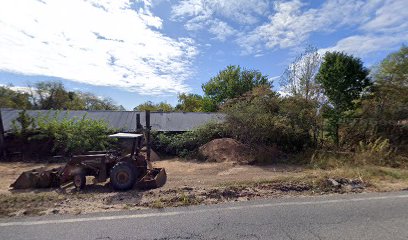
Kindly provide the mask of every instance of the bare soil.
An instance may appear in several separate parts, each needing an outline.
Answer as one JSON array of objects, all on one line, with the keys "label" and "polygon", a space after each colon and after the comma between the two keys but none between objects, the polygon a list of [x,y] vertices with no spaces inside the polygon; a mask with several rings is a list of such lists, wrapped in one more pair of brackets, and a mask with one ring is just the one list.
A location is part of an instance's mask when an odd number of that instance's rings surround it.
[{"label": "bare soil", "polygon": [[[247,165],[241,165],[231,162],[220,162],[222,163],[190,161],[174,158],[152,163],[156,167],[165,167],[169,179],[163,188],[144,191],[136,189],[126,192],[113,192],[108,182],[101,184],[93,184],[91,178],[87,179],[87,186],[83,191],[77,192],[72,186],[56,189],[10,190],[9,185],[24,171],[40,167],[56,168],[57,164],[15,163],[0,163],[0,217],[51,214],[75,214],[105,211],[116,211],[126,209],[159,208],[170,206],[178,206],[200,204],[214,204],[227,201],[245,201],[250,199],[270,197],[285,197],[295,195],[306,195],[371,191],[387,191],[408,189],[408,171],[385,168],[376,168],[371,170],[349,169],[324,170],[310,169],[298,166],[282,165],[255,166]],[[368,174],[376,174],[374,177]]]},{"label": "bare soil", "polygon": [[208,186],[216,186],[228,183],[241,182],[250,182],[264,180],[269,180],[281,177],[286,176],[290,173],[300,172],[304,169],[298,166],[278,165],[259,166],[249,165],[241,165],[234,162],[222,162],[218,163],[212,162],[184,161],[186,160],[174,159],[160,161],[155,163],[155,166],[164,167],[168,175],[168,180],[163,189],[170,189],[178,187],[187,186],[203,187]]},{"label": "bare soil", "polygon": [[205,144],[199,148],[199,152],[202,157],[206,160],[212,162],[234,162],[244,164],[246,164],[255,160],[253,156],[250,152],[250,148],[246,145],[241,143],[234,139],[230,138],[222,138],[220,139],[215,139]]}]

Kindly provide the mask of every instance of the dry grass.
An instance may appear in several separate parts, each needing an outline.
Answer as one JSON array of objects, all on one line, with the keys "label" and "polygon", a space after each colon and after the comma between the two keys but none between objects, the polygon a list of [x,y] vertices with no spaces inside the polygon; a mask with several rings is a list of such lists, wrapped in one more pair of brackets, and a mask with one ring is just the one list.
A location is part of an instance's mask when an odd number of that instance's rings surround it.
[{"label": "dry grass", "polygon": [[55,192],[43,192],[41,193],[29,193],[7,194],[0,194],[0,216],[7,216],[13,213],[17,213],[13,215],[40,215],[45,214],[45,211],[55,204],[62,201],[66,200],[66,196],[59,194]]}]

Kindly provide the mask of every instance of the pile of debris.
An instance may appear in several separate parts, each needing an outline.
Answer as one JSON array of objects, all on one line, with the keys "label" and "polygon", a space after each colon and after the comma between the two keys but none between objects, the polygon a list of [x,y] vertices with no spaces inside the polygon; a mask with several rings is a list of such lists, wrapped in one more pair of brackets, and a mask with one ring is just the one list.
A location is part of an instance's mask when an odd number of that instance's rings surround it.
[{"label": "pile of debris", "polygon": [[199,153],[201,157],[210,162],[233,162],[241,164],[248,164],[255,161],[254,157],[249,153],[251,152],[249,146],[241,143],[231,138],[223,138],[217,139],[211,141],[204,145],[199,148]]},{"label": "pile of debris", "polygon": [[328,178],[326,181],[326,185],[331,191],[338,192],[361,192],[366,188],[366,184],[360,179],[356,179],[338,178],[336,179],[332,178]]}]

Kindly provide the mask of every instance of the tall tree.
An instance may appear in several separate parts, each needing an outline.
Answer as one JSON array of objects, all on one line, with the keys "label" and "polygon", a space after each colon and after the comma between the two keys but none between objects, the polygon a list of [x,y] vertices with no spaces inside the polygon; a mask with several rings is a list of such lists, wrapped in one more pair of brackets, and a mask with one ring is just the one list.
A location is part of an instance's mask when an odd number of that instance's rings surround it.
[{"label": "tall tree", "polygon": [[385,115],[395,120],[408,119],[408,47],[402,46],[400,50],[390,54],[384,59],[376,70],[374,74],[376,90],[380,114]]},{"label": "tall tree", "polygon": [[371,97],[363,102],[364,112],[364,117],[372,119],[376,119],[376,126],[374,132],[391,140],[395,143],[402,143],[407,141],[402,138],[406,138],[408,129],[401,122],[408,120],[408,47],[402,46],[399,51],[389,54],[374,70],[373,76],[375,81],[373,88],[373,93]]},{"label": "tall tree", "polygon": [[205,94],[217,104],[225,102],[225,100],[234,98],[240,96],[245,93],[253,89],[254,87],[262,85],[267,85],[272,86],[272,84],[267,77],[257,70],[248,70],[244,69],[242,70],[240,66],[236,66],[230,65],[225,69],[219,72],[216,76],[212,78],[206,83],[201,86]]},{"label": "tall tree", "polygon": [[41,109],[69,109],[68,103],[73,100],[74,96],[67,91],[64,86],[61,82],[40,82],[35,85],[36,89],[36,93],[39,98],[39,106],[41,106]]},{"label": "tall tree", "polygon": [[349,110],[353,110],[355,106],[353,101],[360,98],[362,92],[370,85],[370,81],[368,77],[369,71],[363,65],[362,60],[341,52],[327,52],[324,56],[321,66],[317,75],[317,82],[321,84],[327,97],[328,97],[330,103],[326,109],[326,115],[329,121],[329,133],[337,146],[339,143],[339,122],[342,117],[344,112]]},{"label": "tall tree", "polygon": [[320,93],[318,84],[316,82],[316,78],[321,62],[321,57],[316,48],[311,46],[308,46],[303,53],[296,57],[294,61],[287,67],[284,73],[281,78],[281,84],[288,93],[293,96],[299,96],[307,100],[314,99],[318,98]]},{"label": "tall tree", "polygon": [[1,108],[12,108],[25,109],[29,109],[32,107],[32,103],[30,101],[30,95],[27,93],[16,91],[11,88],[12,87],[6,86],[0,86],[0,104]]},{"label": "tall tree", "polygon": [[320,108],[327,100],[323,93],[320,85],[316,81],[316,77],[320,67],[322,59],[322,57],[314,46],[307,46],[303,53],[297,56],[293,62],[287,67],[280,80],[280,83],[283,88],[284,92],[294,99],[297,99],[298,103],[303,103],[302,105],[308,107],[302,110],[306,111],[310,117],[310,123],[313,136],[314,144],[317,145],[319,133],[321,129],[321,113]]}]

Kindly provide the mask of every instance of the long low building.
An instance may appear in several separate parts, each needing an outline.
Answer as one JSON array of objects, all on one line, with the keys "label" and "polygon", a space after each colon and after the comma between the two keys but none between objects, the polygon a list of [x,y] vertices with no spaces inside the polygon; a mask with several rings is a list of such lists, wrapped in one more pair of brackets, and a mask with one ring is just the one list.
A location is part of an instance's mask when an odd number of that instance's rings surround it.
[{"label": "long low building", "polygon": [[[83,117],[96,120],[103,120],[112,128],[127,132],[134,132],[136,128],[136,115],[140,113],[141,124],[145,127],[145,112],[129,111],[86,111],[64,110],[26,110],[27,114],[34,118],[35,120],[42,116],[47,116],[52,117],[57,116],[58,119],[69,118],[67,119],[81,118]],[[182,112],[151,112],[151,122],[152,130],[161,131],[178,132],[189,131],[210,122],[221,122],[225,120],[225,115],[221,113]],[[4,132],[9,132],[12,128],[13,122],[22,110],[8,109],[1,109],[2,121],[3,119]]]}]

